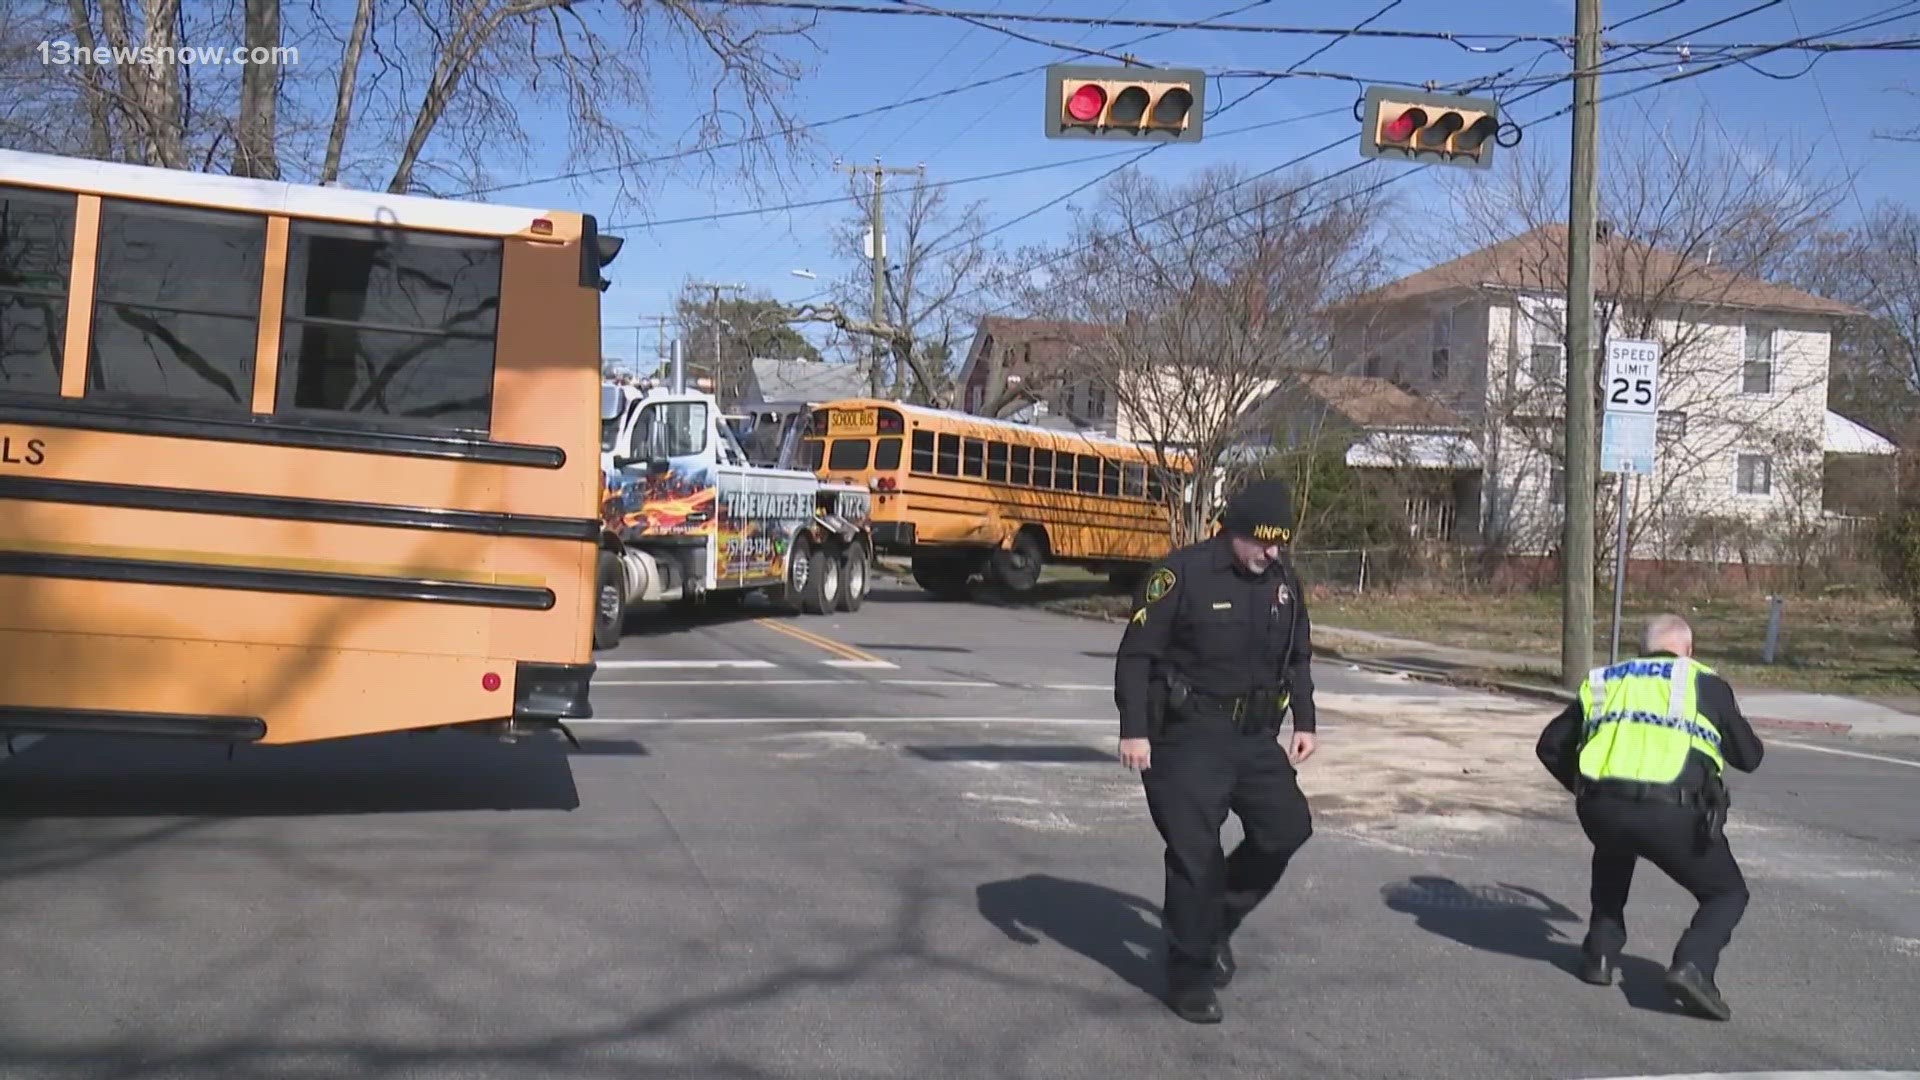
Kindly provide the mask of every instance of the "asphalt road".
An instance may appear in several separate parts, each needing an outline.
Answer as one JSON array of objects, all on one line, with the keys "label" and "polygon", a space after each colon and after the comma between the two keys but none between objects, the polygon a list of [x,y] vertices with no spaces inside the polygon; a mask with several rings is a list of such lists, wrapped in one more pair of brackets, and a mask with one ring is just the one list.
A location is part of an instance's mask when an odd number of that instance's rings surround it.
[{"label": "asphalt road", "polygon": [[[1626,986],[1592,989],[1571,976],[1584,913],[1586,853],[1570,814],[1469,829],[1445,820],[1409,821],[1389,842],[1326,813],[1275,900],[1243,929],[1225,1025],[1196,1029],[1156,1002],[1159,852],[1134,779],[1112,760],[1111,650],[1119,628],[1031,611],[922,602],[914,592],[883,592],[852,616],[767,619],[753,610],[638,628],[604,663],[582,748],[439,735],[243,751],[49,738],[0,762],[0,1077],[346,1077],[392,1078],[1356,1076],[1593,1077],[1771,1070],[1920,1069],[1920,756],[1911,745],[1828,738],[1773,739],[1761,773],[1737,779],[1734,838],[1756,896],[1721,972],[1736,1017],[1719,1025],[1672,1014],[1658,995],[1658,968],[1691,910],[1685,895],[1650,869],[1637,881]],[[1435,688],[1328,666],[1317,677],[1327,694],[1434,696]],[[1331,709],[1322,718],[1326,748],[1357,718]]]}]

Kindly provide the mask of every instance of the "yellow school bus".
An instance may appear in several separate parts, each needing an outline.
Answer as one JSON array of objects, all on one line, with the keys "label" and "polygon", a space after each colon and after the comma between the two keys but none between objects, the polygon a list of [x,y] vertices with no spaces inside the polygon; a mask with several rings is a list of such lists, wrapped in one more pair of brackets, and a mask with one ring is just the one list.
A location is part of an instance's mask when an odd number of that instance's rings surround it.
[{"label": "yellow school bus", "polygon": [[600,566],[598,417],[600,273],[620,247],[582,213],[481,205],[0,151],[0,731],[139,734],[282,744],[409,729],[472,727],[509,734],[590,716],[594,582]]},{"label": "yellow school bus", "polygon": [[1168,492],[1182,492],[1190,465],[1180,456],[1162,464],[1151,446],[874,398],[826,402],[813,410],[804,438],[810,467],[822,477],[864,484],[875,493],[872,511],[876,551],[911,557],[914,579],[927,592],[952,599],[966,595],[972,575],[983,572],[990,583],[1017,594],[1033,589],[1046,562],[1104,570],[1122,588],[1171,549]]}]

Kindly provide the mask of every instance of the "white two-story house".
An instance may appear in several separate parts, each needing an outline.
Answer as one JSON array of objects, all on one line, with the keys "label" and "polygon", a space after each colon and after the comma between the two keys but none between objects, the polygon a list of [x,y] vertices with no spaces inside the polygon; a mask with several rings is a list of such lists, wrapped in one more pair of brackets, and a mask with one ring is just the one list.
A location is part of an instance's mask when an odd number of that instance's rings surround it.
[{"label": "white two-story house", "polygon": [[[1824,455],[1841,444],[1858,453],[1863,429],[1827,412],[1829,345],[1835,321],[1860,313],[1844,304],[1727,271],[1704,256],[1690,259],[1618,236],[1603,226],[1593,251],[1597,333],[1659,342],[1662,350],[1656,471],[1629,486],[1632,558],[1642,560],[1726,559],[1728,544],[1740,544],[1739,557],[1775,562],[1784,547],[1820,522]],[[1559,547],[1563,515],[1566,229],[1549,225],[1406,277],[1345,304],[1337,314],[1333,366],[1341,373],[1384,378],[1451,409],[1480,441],[1478,530],[1484,543],[1515,556],[1548,556]],[[1601,521],[1614,521],[1614,477],[1602,473]],[[1605,338],[1595,342],[1596,381],[1605,372]]]}]

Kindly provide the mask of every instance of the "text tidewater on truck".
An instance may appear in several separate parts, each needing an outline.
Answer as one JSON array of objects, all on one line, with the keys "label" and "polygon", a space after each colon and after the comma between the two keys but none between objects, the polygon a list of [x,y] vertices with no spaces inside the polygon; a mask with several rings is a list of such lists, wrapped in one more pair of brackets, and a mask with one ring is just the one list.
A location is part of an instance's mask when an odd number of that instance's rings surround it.
[{"label": "text tidewater on truck", "polygon": [[797,440],[789,438],[775,467],[752,464],[710,393],[686,389],[683,366],[675,362],[670,386],[603,384],[601,398],[603,501],[594,639],[597,649],[617,645],[627,613],[640,603],[660,601],[732,601],[763,589],[789,610],[818,614],[859,609],[867,591],[872,550],[870,493],[860,487],[823,481],[810,472],[783,467],[797,450]]}]

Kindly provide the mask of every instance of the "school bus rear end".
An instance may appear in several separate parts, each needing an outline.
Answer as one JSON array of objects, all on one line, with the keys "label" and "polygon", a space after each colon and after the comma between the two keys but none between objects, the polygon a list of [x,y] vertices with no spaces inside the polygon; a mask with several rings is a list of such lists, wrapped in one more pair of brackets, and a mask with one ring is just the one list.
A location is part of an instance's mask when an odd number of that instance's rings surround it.
[{"label": "school bus rear end", "polygon": [[0,730],[129,733],[291,743],[391,731],[477,724],[502,731],[590,716],[591,608],[598,530],[599,269],[610,256],[588,217],[248,181],[0,152],[0,197],[13,223],[3,251],[20,265],[0,279],[8,367],[0,386]]}]

